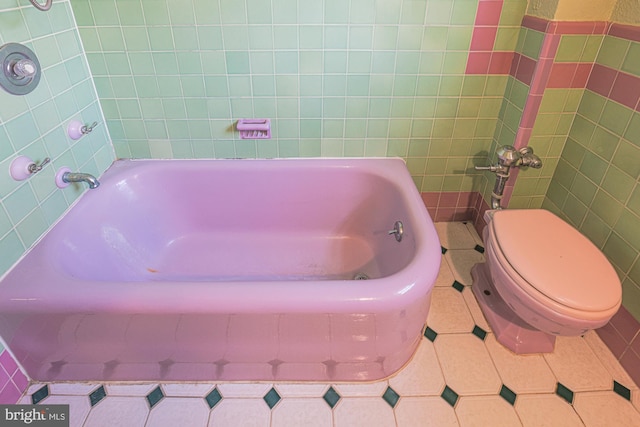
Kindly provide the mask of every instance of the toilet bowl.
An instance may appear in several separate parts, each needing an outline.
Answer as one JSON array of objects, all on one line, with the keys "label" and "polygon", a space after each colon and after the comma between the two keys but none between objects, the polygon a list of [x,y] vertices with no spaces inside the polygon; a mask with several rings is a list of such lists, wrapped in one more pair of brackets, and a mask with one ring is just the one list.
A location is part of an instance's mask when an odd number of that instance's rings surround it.
[{"label": "toilet bowl", "polygon": [[582,335],[588,331],[605,325],[620,307],[622,294],[621,283],[613,267],[598,248],[574,228],[549,211],[541,209],[514,210],[493,210],[483,234],[486,262],[475,265],[472,269],[473,284],[472,289],[498,341],[517,354],[548,352],[553,351],[556,336]]}]

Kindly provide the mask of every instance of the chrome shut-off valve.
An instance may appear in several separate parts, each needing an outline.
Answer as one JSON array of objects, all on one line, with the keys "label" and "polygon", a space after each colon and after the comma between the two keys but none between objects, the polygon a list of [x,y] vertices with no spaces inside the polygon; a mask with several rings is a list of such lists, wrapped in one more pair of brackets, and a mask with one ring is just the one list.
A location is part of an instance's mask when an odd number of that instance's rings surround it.
[{"label": "chrome shut-off valve", "polygon": [[504,174],[508,174],[510,167],[518,166],[518,162],[521,158],[521,153],[512,146],[504,145],[497,149],[496,153],[498,161],[495,165],[485,166],[475,166],[475,170],[487,170],[491,172]]},{"label": "chrome shut-off valve", "polygon": [[515,166],[525,166],[535,168],[537,169],[542,167],[542,161],[537,155],[533,154],[533,149],[529,147],[524,147],[519,150],[520,156]]},{"label": "chrome shut-off valve", "polygon": [[509,145],[503,145],[496,152],[499,161],[494,165],[486,166],[475,166],[475,170],[487,170],[496,174],[496,180],[492,194],[492,198],[491,205],[492,209],[501,209],[500,201],[501,201],[506,183],[510,176],[510,171],[511,167],[525,167],[542,168],[542,161],[537,155],[533,154],[533,149],[529,147],[524,147],[519,150]]},{"label": "chrome shut-off valve", "polygon": [[519,150],[509,145],[503,145],[496,152],[498,159],[497,164],[488,166],[475,166],[475,170],[487,170],[496,173],[508,174],[511,167],[525,167],[542,168],[542,161],[537,155],[533,154],[533,149],[529,147],[524,147]]}]

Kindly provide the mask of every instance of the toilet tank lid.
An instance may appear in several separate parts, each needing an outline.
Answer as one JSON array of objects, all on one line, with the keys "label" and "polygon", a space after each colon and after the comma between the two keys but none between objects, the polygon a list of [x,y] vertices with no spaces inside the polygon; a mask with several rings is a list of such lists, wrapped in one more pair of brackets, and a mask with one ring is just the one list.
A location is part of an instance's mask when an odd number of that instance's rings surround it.
[{"label": "toilet tank lid", "polygon": [[586,311],[599,311],[608,310],[620,304],[622,293],[620,281],[613,267],[601,251],[587,238],[570,225],[549,211],[541,209],[499,210],[494,215],[491,223],[497,243],[506,259],[522,278],[547,297],[569,307]]}]

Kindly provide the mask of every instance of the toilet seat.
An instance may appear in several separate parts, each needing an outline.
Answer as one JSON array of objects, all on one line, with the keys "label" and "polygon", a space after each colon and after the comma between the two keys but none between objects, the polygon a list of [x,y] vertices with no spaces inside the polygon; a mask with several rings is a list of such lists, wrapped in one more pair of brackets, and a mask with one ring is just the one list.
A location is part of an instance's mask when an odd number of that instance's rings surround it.
[{"label": "toilet seat", "polygon": [[495,212],[489,227],[493,246],[492,254],[497,257],[504,270],[518,287],[537,302],[560,314],[579,319],[594,320],[614,314],[620,306],[622,293],[619,279],[614,269],[604,255],[584,236],[568,224],[550,212],[542,209],[528,209],[526,210],[503,210]]}]

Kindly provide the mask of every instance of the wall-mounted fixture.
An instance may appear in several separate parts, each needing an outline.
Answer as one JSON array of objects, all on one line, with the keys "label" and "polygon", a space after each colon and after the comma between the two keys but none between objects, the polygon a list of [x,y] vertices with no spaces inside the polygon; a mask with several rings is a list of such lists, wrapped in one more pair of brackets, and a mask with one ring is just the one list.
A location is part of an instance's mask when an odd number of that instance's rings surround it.
[{"label": "wall-mounted fixture", "polygon": [[67,132],[70,138],[74,140],[80,139],[83,136],[90,133],[98,124],[97,122],[94,122],[90,125],[83,125],[80,121],[76,120],[72,120],[67,127]]},{"label": "wall-mounted fixture", "polygon": [[15,180],[21,181],[26,179],[32,175],[40,171],[44,166],[50,162],[50,157],[45,158],[42,162],[38,164],[26,156],[19,156],[13,160],[10,166],[10,173],[11,177]]},{"label": "wall-mounted fixture", "polygon": [[270,119],[241,119],[237,121],[236,127],[240,135],[240,139],[271,139],[271,132]]},{"label": "wall-mounted fixture", "polygon": [[100,183],[93,175],[86,173],[73,173],[70,168],[66,167],[61,167],[57,172],[55,178],[55,182],[57,187],[61,189],[66,187],[73,183],[78,183],[83,182],[87,183],[90,189],[94,189],[98,187]]},{"label": "wall-mounted fixture", "polygon": [[475,166],[475,170],[487,170],[496,174],[496,180],[491,197],[491,209],[502,209],[501,204],[506,183],[510,176],[510,169],[513,167],[530,167],[538,169],[542,167],[542,161],[537,155],[533,154],[533,149],[529,147],[524,147],[518,150],[512,146],[504,145],[499,148],[496,152],[499,161],[494,165],[486,166]]},{"label": "wall-mounted fixture", "polygon": [[36,0],[29,0],[35,8],[36,7],[38,10],[43,11],[47,11],[51,8],[52,4],[52,0],[46,0],[45,3],[46,4],[41,4]]},{"label": "wall-mounted fixture", "polygon": [[8,92],[15,95],[24,95],[29,93],[36,88],[40,80],[41,71],[39,62],[34,52],[25,46],[17,43],[8,43],[0,47],[0,65],[3,69],[0,73],[0,86]]}]

